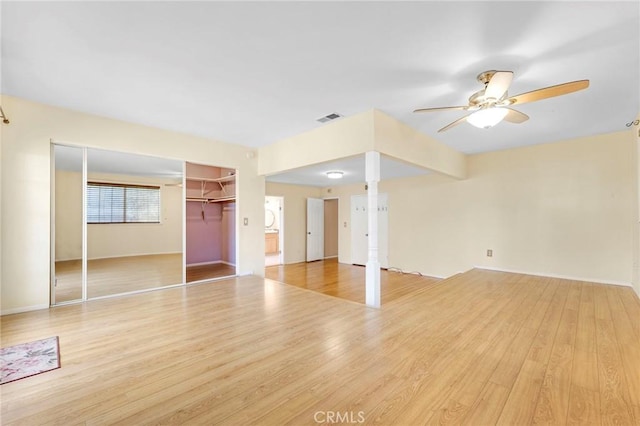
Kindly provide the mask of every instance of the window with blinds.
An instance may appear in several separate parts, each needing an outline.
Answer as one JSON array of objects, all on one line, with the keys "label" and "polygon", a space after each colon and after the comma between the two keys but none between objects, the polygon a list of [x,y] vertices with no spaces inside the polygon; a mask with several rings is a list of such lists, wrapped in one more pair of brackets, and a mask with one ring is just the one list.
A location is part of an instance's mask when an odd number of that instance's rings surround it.
[{"label": "window with blinds", "polygon": [[105,183],[87,182],[87,222],[93,224],[120,223],[160,223],[160,187],[136,185]]}]

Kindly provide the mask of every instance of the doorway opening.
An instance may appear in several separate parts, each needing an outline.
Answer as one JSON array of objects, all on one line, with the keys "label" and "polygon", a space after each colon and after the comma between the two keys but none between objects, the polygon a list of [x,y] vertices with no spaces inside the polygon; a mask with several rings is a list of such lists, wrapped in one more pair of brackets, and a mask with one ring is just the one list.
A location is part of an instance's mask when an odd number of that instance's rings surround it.
[{"label": "doorway opening", "polygon": [[272,266],[284,264],[283,243],[283,207],[284,201],[283,197],[267,196],[265,198],[265,266]]},{"label": "doorway opening", "polygon": [[186,162],[185,167],[185,193],[186,205],[185,246],[186,282],[188,283],[232,276],[236,275],[236,170],[228,168]]},{"label": "doorway opening", "polygon": [[306,262],[338,257],[339,252],[338,237],[338,198],[324,199],[307,198],[307,238]]}]

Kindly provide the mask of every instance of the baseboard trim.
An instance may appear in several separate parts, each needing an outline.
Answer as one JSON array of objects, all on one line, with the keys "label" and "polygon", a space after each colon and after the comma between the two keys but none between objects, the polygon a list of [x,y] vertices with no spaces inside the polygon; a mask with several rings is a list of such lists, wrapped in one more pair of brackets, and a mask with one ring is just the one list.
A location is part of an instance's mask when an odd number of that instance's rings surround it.
[{"label": "baseboard trim", "polygon": [[186,264],[187,267],[202,266],[218,264],[225,264],[229,266],[235,267],[237,265],[228,262],[219,260],[220,261],[213,261],[196,263],[192,263]]},{"label": "baseboard trim", "polygon": [[[156,253],[140,253],[136,254],[120,255],[100,257],[95,257],[89,258],[86,260],[90,261],[94,260],[113,259],[131,257],[149,256],[160,255],[182,255],[182,252],[160,252]],[[71,261],[81,261],[81,258],[74,258],[70,259],[56,259],[56,262]]]},{"label": "baseboard trim", "polygon": [[576,281],[589,282],[601,284],[621,286],[629,287],[633,287],[630,282],[625,282],[613,280],[604,280],[592,278],[570,276],[566,275],[523,271],[492,267],[484,266],[474,266],[475,269],[486,270],[509,273],[546,277],[570,280]]},{"label": "baseboard trim", "polygon": [[49,304],[42,304],[38,305],[34,305],[25,307],[15,308],[3,310],[0,312],[0,316],[2,316],[21,313],[26,312],[34,311],[38,310],[49,309]]}]

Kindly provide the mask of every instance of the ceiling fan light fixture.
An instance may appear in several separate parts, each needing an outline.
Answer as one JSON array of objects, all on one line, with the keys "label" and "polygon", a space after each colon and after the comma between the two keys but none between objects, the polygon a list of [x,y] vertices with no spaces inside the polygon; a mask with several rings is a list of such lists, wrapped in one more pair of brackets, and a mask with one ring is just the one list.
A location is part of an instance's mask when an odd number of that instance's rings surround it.
[{"label": "ceiling fan light fixture", "polygon": [[487,108],[479,110],[473,113],[467,117],[467,122],[476,127],[481,128],[489,128],[494,126],[504,119],[508,112],[508,110],[503,108]]},{"label": "ceiling fan light fixture", "polygon": [[340,179],[343,177],[344,173],[345,172],[339,171],[330,171],[325,173],[329,179]]}]

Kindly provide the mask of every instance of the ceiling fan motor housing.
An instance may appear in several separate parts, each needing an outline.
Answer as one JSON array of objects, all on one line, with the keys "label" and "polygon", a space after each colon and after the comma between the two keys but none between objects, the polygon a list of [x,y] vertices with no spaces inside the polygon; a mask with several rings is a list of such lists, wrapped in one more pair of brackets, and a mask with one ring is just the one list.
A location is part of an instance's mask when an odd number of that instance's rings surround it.
[{"label": "ceiling fan motor housing", "polygon": [[486,86],[497,71],[495,70],[488,70],[490,71],[485,71],[477,75],[477,80],[482,83]]}]

